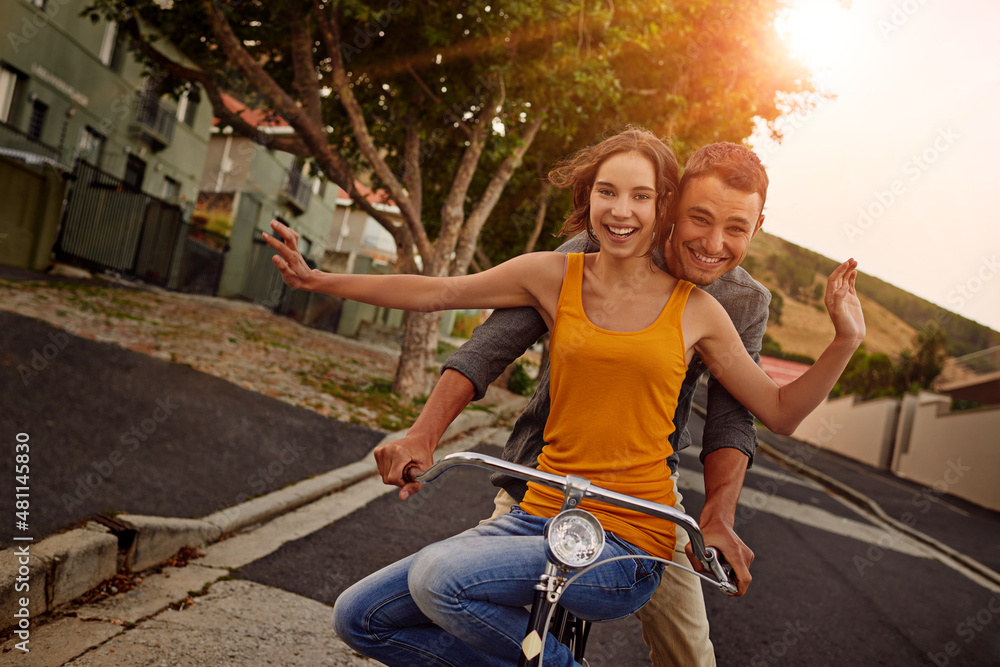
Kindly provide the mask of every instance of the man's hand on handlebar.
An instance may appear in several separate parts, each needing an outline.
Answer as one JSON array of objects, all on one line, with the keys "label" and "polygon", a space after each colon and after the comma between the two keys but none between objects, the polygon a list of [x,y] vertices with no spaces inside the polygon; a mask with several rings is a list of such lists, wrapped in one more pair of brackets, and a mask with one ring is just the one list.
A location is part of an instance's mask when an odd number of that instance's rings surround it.
[{"label": "man's hand on handlebar", "polygon": [[400,439],[380,445],[374,451],[374,457],[383,483],[401,487],[399,497],[402,501],[420,490],[422,484],[406,480],[403,475],[410,467],[415,467],[414,476],[432,467],[434,446],[423,438],[416,436],[407,435]]},{"label": "man's hand on handlebar", "polygon": [[[711,522],[701,525],[705,545],[713,547],[722,554],[733,570],[738,591],[733,597],[738,597],[745,594],[752,580],[749,569],[754,559],[754,555],[752,551],[738,536],[731,528],[721,522]],[[694,569],[698,572],[704,572],[704,568],[694,556],[690,543],[685,548],[686,553]]]}]

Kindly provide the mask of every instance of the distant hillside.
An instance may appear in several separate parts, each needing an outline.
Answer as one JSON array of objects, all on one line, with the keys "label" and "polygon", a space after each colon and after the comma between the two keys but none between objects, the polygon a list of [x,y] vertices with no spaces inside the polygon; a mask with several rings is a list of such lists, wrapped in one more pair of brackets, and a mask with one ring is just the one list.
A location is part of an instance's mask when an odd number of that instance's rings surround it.
[{"label": "distant hillside", "polygon": [[[822,301],[826,278],[836,266],[837,262],[762,231],[755,236],[743,265],[754,277],[776,294],[772,305],[781,311],[780,323],[769,322],[767,333],[782,346],[783,351],[817,357],[834,334]],[[949,356],[959,356],[1000,344],[1000,333],[949,311],[876,278],[861,273],[856,285],[865,311],[867,332],[865,347],[869,353],[881,352],[894,356],[911,347],[916,332],[936,322],[946,333]]]}]

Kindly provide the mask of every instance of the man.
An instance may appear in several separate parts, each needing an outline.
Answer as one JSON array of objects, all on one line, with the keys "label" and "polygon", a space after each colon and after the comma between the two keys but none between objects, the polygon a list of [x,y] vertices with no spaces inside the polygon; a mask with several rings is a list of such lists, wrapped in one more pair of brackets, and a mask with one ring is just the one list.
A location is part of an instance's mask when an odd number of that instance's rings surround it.
[{"label": "man", "polygon": [[[752,238],[762,225],[768,178],[758,158],[746,148],[729,142],[706,146],[692,154],[680,182],[680,193],[674,209],[674,224],[664,247],[662,262],[673,275],[695,283],[717,298],[730,315],[747,351],[758,360],[771,294],[740,267]],[[441,378],[406,437],[378,448],[375,455],[384,482],[401,486],[400,497],[404,499],[419,489],[419,485],[403,483],[402,472],[414,462],[421,470],[430,467],[434,450],[445,429],[470,401],[483,397],[489,384],[547,330],[534,308],[497,310],[447,362]],[[733,566],[741,595],[748,590],[753,553],[733,531],[737,501],[757,444],[752,415],[710,376],[702,455],[707,499],[699,519],[707,544],[719,548]],[[700,582],[688,574],[666,567],[661,585],[651,601],[637,615],[643,623],[643,637],[651,649],[652,665],[715,665]],[[532,466],[545,443],[542,435],[549,408],[547,367],[531,400],[516,423],[502,455],[505,459]],[[687,425],[697,382],[707,369],[699,357],[694,356],[685,379],[674,418],[676,429],[669,439],[675,451],[667,462],[674,474],[676,490],[677,452],[691,443]],[[492,482],[502,488],[496,500],[498,512],[506,512],[524,496],[525,483],[497,474]],[[562,245],[560,252],[594,251],[584,234]],[[683,563],[686,535],[680,530],[674,559]]]}]

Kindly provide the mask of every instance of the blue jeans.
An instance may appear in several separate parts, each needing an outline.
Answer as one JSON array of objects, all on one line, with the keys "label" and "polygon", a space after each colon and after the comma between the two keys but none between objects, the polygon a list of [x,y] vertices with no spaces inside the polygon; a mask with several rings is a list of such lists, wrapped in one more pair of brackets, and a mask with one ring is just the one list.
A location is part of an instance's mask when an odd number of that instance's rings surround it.
[{"label": "blue jeans", "polygon": [[[340,595],[334,606],[334,624],[339,637],[358,652],[392,666],[428,665],[458,667],[517,664],[528,621],[526,606],[531,604],[535,585],[546,564],[542,531],[549,519],[533,516],[516,507],[510,513],[430,546],[361,580]],[[593,569],[569,587],[559,603],[576,615],[587,620],[606,620],[626,616],[643,606],[657,589],[663,566],[651,561],[626,559]],[[545,644],[544,667],[576,665],[568,648],[549,636]],[[608,533],[601,559],[624,555],[647,555],[641,550]]]}]

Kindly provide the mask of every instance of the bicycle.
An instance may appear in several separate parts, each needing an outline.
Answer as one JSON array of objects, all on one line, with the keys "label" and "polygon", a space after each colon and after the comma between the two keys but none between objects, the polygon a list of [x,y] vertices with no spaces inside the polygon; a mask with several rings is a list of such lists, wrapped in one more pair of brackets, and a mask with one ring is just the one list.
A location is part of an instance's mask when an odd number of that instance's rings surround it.
[{"label": "bicycle", "polygon": [[545,531],[547,564],[539,579],[530,609],[529,621],[519,660],[518,667],[536,667],[542,663],[546,635],[550,632],[570,648],[576,661],[583,663],[590,622],[577,618],[558,605],[563,592],[580,576],[594,567],[618,560],[639,558],[635,556],[619,556],[596,563],[604,546],[605,532],[593,515],[577,506],[584,500],[594,500],[644,513],[673,522],[687,532],[694,554],[710,576],[662,558],[647,556],[641,558],[680,568],[711,583],[728,596],[737,592],[731,567],[713,547],[706,547],[698,524],[692,517],[674,508],[598,487],[581,477],[556,475],[475,452],[457,452],[444,457],[425,472],[417,474],[413,464],[404,471],[404,479],[429,484],[453,466],[469,465],[508,475],[563,491],[564,501],[560,511],[547,526]]}]

